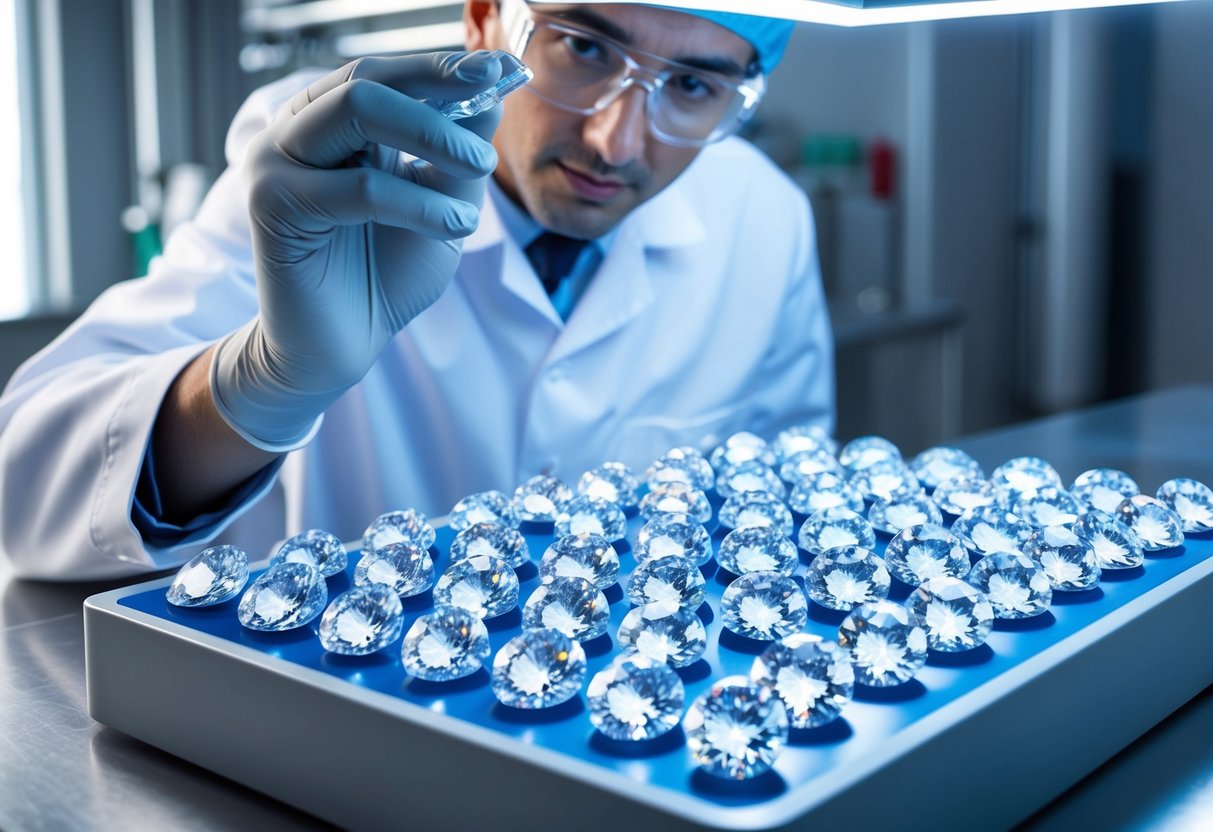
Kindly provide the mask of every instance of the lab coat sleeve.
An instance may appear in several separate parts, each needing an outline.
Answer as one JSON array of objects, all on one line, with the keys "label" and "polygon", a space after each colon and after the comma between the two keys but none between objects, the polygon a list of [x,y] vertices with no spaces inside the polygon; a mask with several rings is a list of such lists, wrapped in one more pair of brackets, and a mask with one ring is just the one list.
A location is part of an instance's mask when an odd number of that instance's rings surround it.
[{"label": "lab coat sleeve", "polygon": [[238,114],[228,136],[229,167],[212,188],[194,220],[179,227],[145,278],[118,283],[107,291],[53,343],[25,363],[13,376],[0,400],[0,550],[22,577],[77,580],[121,577],[175,565],[195,553],[275,486],[272,476],[214,526],[170,547],[145,546],[131,520],[131,504],[152,427],[165,393],[182,369],[207,347],[257,314],[245,189],[239,172],[243,147],[269,121],[281,100],[302,84],[297,76],[253,94]]}]

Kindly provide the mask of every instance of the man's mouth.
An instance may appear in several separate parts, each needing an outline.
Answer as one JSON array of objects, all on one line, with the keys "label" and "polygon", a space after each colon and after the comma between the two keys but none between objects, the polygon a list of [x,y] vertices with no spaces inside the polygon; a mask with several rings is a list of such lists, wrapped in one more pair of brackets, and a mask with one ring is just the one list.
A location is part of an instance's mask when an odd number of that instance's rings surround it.
[{"label": "man's mouth", "polygon": [[575,193],[582,198],[590,201],[603,202],[610,200],[626,187],[625,183],[615,180],[598,178],[586,173],[576,170],[558,162],[558,166],[563,173]]}]

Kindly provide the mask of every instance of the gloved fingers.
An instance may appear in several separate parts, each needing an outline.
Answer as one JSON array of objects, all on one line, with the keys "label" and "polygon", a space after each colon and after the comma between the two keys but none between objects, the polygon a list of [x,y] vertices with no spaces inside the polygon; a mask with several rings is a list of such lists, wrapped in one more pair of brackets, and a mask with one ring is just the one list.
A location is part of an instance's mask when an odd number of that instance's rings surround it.
[{"label": "gloved fingers", "polygon": [[447,195],[375,168],[350,168],[346,169],[308,171],[292,184],[292,200],[302,205],[307,215],[335,226],[359,225],[369,222],[409,230],[433,239],[447,240],[465,237],[477,227],[480,211],[476,204]]},{"label": "gloved fingers", "polygon": [[496,166],[496,154],[490,143],[472,131],[447,119],[426,104],[374,81],[354,79],[331,90],[280,125],[276,143],[282,152],[299,163],[318,168],[335,168],[370,145],[379,144],[409,153],[437,165],[453,176],[474,178],[487,175]]}]

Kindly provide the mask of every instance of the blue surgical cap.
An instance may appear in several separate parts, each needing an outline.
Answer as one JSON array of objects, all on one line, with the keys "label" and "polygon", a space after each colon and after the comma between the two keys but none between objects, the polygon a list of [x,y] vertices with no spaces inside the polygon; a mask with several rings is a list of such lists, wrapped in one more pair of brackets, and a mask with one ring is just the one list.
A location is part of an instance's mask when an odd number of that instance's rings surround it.
[{"label": "blue surgical cap", "polygon": [[796,23],[787,20],[724,12],[707,11],[680,8],[676,10],[707,19],[733,32],[754,46],[763,74],[769,74],[779,62],[783,55]]}]

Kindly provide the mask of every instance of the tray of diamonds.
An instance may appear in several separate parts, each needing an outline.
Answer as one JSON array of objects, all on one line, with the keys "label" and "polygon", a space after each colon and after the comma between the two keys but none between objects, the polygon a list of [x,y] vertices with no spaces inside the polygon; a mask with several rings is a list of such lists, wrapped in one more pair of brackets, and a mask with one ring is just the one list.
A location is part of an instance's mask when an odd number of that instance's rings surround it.
[{"label": "tray of diamonds", "polygon": [[440,524],[407,507],[374,519],[360,543],[345,545],[321,529],[295,536],[250,569],[248,553],[227,544],[207,549],[171,577],[94,596],[85,605],[88,705],[96,720],[345,827],[620,829],[777,829],[845,823],[967,827],[1011,824],[1047,802],[1213,681],[1213,630],[1200,624],[1213,606],[1213,492],[1190,478],[1139,484],[1112,468],[1079,472],[1069,486],[1044,459],[1018,456],[988,473],[957,448],[934,448],[906,461],[887,441],[867,436],[838,449],[817,430],[801,427],[772,440],[739,433],[709,454],[674,448],[641,473],[610,462],[570,483],[538,476],[515,490],[468,495]]}]

